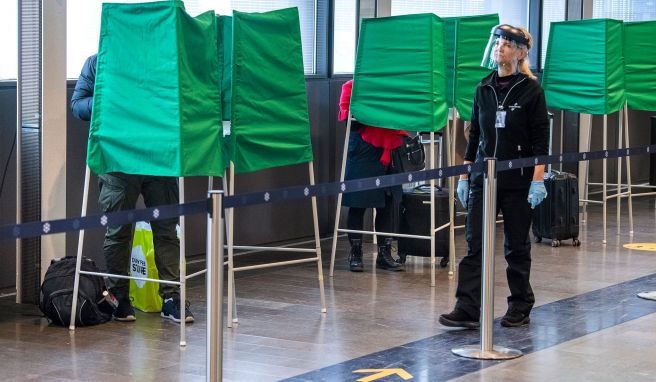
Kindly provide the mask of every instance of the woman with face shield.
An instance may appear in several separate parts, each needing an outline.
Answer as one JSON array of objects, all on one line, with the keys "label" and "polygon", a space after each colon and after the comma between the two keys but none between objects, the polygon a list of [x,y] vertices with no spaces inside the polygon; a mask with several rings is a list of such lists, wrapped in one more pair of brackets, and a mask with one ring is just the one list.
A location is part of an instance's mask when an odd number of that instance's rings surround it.
[{"label": "woman with face shield", "polygon": [[[549,127],[546,104],[543,90],[529,68],[527,54],[532,45],[532,37],[525,29],[503,24],[494,28],[481,65],[496,69],[483,79],[477,87],[473,106],[469,139],[464,158],[464,164],[483,161],[489,157],[505,160],[548,154]],[[507,263],[507,278],[510,290],[507,312],[501,320],[501,325],[508,327],[524,326],[530,322],[529,315],[535,300],[529,280],[531,261],[529,232],[532,210],[548,196],[543,181],[544,165],[497,172],[497,212],[502,211],[504,222],[504,252]],[[442,325],[453,327],[478,328],[480,319],[483,203],[483,173],[472,173],[470,177],[462,174],[458,183],[457,194],[459,201],[468,211],[466,227],[467,254],[459,264],[456,306],[452,312],[440,316],[439,321]]]}]

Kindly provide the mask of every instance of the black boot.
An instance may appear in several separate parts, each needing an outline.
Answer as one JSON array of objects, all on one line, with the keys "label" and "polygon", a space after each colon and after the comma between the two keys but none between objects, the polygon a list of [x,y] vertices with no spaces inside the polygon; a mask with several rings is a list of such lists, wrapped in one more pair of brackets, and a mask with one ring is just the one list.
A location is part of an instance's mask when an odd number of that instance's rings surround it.
[{"label": "black boot", "polygon": [[351,249],[349,257],[349,267],[350,271],[355,272],[363,272],[363,262],[362,243],[361,239],[351,239]]},{"label": "black boot", "polygon": [[392,238],[386,238],[384,244],[378,246],[378,255],[376,261],[377,267],[383,269],[393,271],[399,271],[403,270],[401,264],[395,261],[391,254],[392,250],[391,248]]}]

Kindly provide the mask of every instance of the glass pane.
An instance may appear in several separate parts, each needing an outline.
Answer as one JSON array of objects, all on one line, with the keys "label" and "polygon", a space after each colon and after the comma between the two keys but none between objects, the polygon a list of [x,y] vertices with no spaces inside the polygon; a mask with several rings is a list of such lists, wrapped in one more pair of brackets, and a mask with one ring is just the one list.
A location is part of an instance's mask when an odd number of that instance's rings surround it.
[{"label": "glass pane", "polygon": [[333,54],[334,58],[333,65],[333,73],[353,73],[354,69],[354,65],[356,44],[355,40],[356,30],[356,2],[352,0],[335,0],[334,5],[334,35]]},{"label": "glass pane", "polygon": [[460,1],[451,0],[445,1],[423,0],[392,0],[392,15],[397,15],[417,13],[434,13],[440,17],[468,16],[495,13],[499,14],[500,22],[513,25],[526,27],[528,23],[528,0],[510,0],[502,1],[482,0]]},{"label": "glass pane", "polygon": [[298,7],[301,27],[301,33],[305,74],[311,74],[315,72],[314,64],[315,50],[316,26],[315,18],[316,12],[316,0],[231,0],[231,9],[243,12],[260,12],[292,7]]},{"label": "glass pane", "polygon": [[[102,8],[102,3],[108,1],[94,0],[67,0],[67,78],[78,79],[82,67],[86,59],[98,51],[100,24]],[[114,0],[111,2],[120,3],[133,3],[155,1],[153,0]]]},{"label": "glass pane", "polygon": [[626,21],[646,21],[656,19],[656,0],[595,0],[593,3],[593,18],[611,18]]},{"label": "glass pane", "polygon": [[3,36],[0,40],[0,52],[2,52],[2,59],[0,59],[0,80],[7,79],[17,79],[17,73],[17,1],[14,0],[10,1],[0,1],[0,36]]},{"label": "glass pane", "polygon": [[544,64],[545,62],[547,49],[549,32],[550,30],[551,22],[564,21],[566,14],[566,0],[545,0],[543,3],[543,13],[541,43],[541,59],[540,68],[544,68]]},{"label": "glass pane", "polygon": [[[232,9],[245,12],[259,12],[291,7],[298,7],[300,19],[305,73],[314,73],[315,39],[316,31],[315,15],[316,9],[315,0],[184,0],[185,8],[190,15],[195,16],[208,10],[214,10],[217,14],[232,15]],[[67,5],[67,78],[78,78],[82,65],[87,57],[97,52],[98,46],[102,0],[68,0]],[[14,1],[0,1],[0,22],[8,15],[16,15],[16,11],[4,12],[6,5],[16,6]],[[147,2],[156,0],[114,0],[110,2],[128,3]],[[8,24],[2,21],[3,31]],[[15,23],[12,30],[16,30]],[[4,60],[0,65],[5,65]]]}]

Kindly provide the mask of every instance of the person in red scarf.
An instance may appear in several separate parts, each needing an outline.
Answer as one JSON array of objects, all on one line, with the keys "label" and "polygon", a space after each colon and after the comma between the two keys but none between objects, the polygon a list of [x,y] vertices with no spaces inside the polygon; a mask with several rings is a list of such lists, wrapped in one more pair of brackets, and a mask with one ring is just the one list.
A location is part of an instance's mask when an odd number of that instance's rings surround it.
[{"label": "person in red scarf", "polygon": [[[388,129],[364,125],[353,119],[351,127],[348,146],[345,179],[348,180],[385,175],[391,173],[391,151],[401,145],[403,141],[403,137],[408,135],[406,131]],[[397,227],[399,206],[402,194],[402,189],[401,185],[378,189],[343,194],[343,206],[349,207],[347,218],[347,228],[353,230],[362,230],[364,225],[364,214],[367,208],[375,208],[377,213],[375,222],[376,230],[380,232],[395,232]],[[378,268],[394,271],[399,271],[403,268],[391,255],[392,237],[378,235],[378,255],[375,263]],[[348,233],[351,248],[348,260],[350,272],[363,272],[362,234],[356,233]],[[350,80],[343,85],[340,100],[340,110],[338,120],[343,121],[348,117],[353,80]]]}]

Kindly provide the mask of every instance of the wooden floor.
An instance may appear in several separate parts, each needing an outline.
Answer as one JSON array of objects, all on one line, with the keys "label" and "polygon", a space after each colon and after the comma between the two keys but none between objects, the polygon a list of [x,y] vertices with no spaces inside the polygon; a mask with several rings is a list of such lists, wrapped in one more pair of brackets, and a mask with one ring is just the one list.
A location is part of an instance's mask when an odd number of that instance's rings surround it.
[{"label": "wooden floor", "polygon": [[[238,273],[237,282],[239,325],[225,331],[224,381],[274,381],[290,378],[366,355],[445,333],[450,330],[437,324],[439,314],[449,311],[454,305],[455,279],[449,277],[447,269],[437,269],[437,287],[430,288],[429,264],[426,259],[411,257],[404,272],[392,273],[374,269],[373,245],[368,244],[364,274],[351,273],[346,269],[347,239],[340,238],[335,278],[328,278],[330,239],[322,242],[328,313],[320,313],[316,266],[311,264]],[[192,281],[187,293],[197,320],[187,328],[187,347],[179,348],[179,326],[152,313],[138,313],[136,323],[113,322],[93,327],[78,328],[74,333],[64,328],[50,326],[34,306],[14,304],[10,298],[0,299],[0,380],[19,381],[33,380],[46,381],[192,381],[205,379],[205,306],[204,277]],[[632,242],[656,242],[656,211],[653,200],[635,199],[635,236],[629,236],[628,217],[623,214],[621,227],[617,228],[614,215],[608,215],[608,244],[602,245],[600,207],[591,208],[588,222],[581,226],[582,247],[572,247],[569,241],[556,249],[545,243],[533,245],[532,283],[538,307],[656,273],[656,252],[624,249],[622,245]],[[654,349],[656,315],[651,314],[640,318],[541,350],[515,360],[497,364],[460,376],[460,381],[537,380],[655,380]],[[502,229],[497,229],[495,318],[504,315],[508,291],[502,254]],[[463,232],[456,232],[457,258],[463,257],[465,245]],[[240,263],[257,261],[259,255],[238,258]],[[412,380],[432,380],[416,374]],[[317,380],[337,380],[328,375]],[[190,271],[202,265],[190,263]],[[274,254],[280,258],[289,259],[285,254]],[[353,382],[363,374],[353,374]],[[402,379],[390,376],[389,381]]]}]

